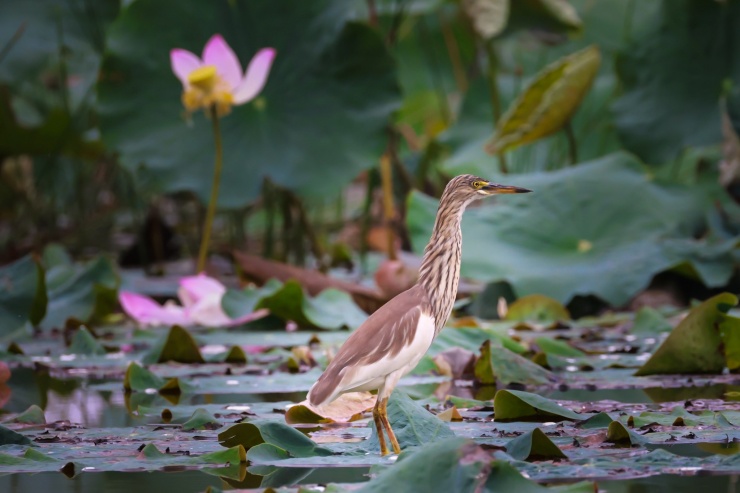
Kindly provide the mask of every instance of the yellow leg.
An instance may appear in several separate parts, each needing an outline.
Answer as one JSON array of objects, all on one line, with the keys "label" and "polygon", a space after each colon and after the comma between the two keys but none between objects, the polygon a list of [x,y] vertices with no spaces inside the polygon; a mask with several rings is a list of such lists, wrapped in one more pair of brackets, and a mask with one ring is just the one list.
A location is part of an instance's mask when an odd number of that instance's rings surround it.
[{"label": "yellow leg", "polygon": [[377,400],[375,405],[373,409],[373,417],[380,446],[380,450],[381,456],[387,455],[389,451],[386,444],[385,439],[383,432],[384,427],[380,413],[380,400]]},{"label": "yellow leg", "polygon": [[387,412],[387,406],[388,398],[380,400],[380,419],[386,432],[387,433],[395,454],[400,454],[401,450],[397,439],[392,429],[388,419]]}]

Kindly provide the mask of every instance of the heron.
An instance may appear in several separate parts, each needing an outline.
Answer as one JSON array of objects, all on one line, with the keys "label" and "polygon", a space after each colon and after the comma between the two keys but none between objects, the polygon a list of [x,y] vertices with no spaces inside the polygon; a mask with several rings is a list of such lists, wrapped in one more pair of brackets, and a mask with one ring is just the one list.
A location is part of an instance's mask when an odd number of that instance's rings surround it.
[{"label": "heron", "polygon": [[416,284],[393,298],[372,314],[343,344],[331,362],[310,390],[307,398],[312,406],[318,407],[331,402],[344,393],[377,390],[377,399],[372,413],[379,441],[381,456],[389,453],[383,432],[385,431],[395,454],[400,454],[400,446],[388,419],[387,410],[388,400],[399,380],[417,365],[449,318],[456,297],[460,273],[462,242],[461,221],[463,213],[469,203],[490,195],[526,193],[532,191],[521,187],[497,184],[469,174],[457,176],[448,182],[441,197],[431,237],[425,249]]}]

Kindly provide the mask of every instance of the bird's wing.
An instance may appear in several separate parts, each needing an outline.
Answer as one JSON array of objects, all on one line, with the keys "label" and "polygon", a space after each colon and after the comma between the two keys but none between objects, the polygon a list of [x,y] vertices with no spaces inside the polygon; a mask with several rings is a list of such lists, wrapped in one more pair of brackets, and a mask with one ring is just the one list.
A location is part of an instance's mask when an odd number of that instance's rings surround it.
[{"label": "bird's wing", "polygon": [[[405,366],[417,355],[426,351],[433,338],[434,324],[430,317],[425,314],[427,302],[422,288],[417,285],[398,295],[375,312],[348,338],[330,364],[310,391],[309,398],[313,406],[332,400],[344,390],[354,388],[373,378],[380,377]],[[371,367],[376,372],[384,373],[371,376],[360,369]],[[420,334],[417,329],[424,327]],[[427,329],[431,325],[431,334]]]}]

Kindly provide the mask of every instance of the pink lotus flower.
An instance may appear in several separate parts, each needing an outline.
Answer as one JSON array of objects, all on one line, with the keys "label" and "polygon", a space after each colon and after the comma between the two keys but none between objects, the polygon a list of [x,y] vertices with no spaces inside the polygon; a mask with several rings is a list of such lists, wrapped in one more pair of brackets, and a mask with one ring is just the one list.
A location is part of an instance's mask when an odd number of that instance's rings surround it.
[{"label": "pink lotus flower", "polygon": [[183,85],[182,102],[187,110],[192,112],[202,108],[216,107],[218,115],[228,114],[232,105],[246,104],[260,93],[266,82],[276,51],[272,48],[262,48],[251,60],[243,76],[240,62],[222,36],[217,34],[211,37],[204,48],[202,58],[184,49],[173,49],[170,53],[171,68]]},{"label": "pink lotus flower", "polygon": [[119,294],[119,301],[126,314],[143,326],[172,325],[190,326],[199,325],[211,327],[240,325],[266,316],[269,311],[262,309],[236,319],[229,318],[223,311],[221,307],[221,300],[227,289],[217,280],[202,274],[198,275],[182,278],[179,283],[178,297],[183,305],[178,305],[170,300],[162,306],[149,297],[122,290]]}]

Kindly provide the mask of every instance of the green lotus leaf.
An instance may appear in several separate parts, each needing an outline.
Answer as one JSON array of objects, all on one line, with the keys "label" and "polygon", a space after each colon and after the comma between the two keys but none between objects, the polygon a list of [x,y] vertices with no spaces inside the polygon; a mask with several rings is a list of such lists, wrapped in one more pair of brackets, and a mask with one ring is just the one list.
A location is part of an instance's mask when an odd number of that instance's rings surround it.
[{"label": "green lotus leaf", "polygon": [[492,385],[498,382],[505,386],[514,383],[531,386],[544,385],[555,382],[560,379],[556,375],[527,359],[510,351],[499,344],[492,344],[491,339],[481,344],[480,355],[476,361],[474,371],[476,381],[482,384]]},{"label": "green lotus leaf", "polygon": [[69,351],[72,354],[95,356],[105,355],[106,351],[102,344],[95,338],[87,327],[81,326],[75,333],[70,344]]},{"label": "green lotus leaf", "polygon": [[651,163],[658,164],[674,159],[687,147],[712,145],[721,142],[719,101],[722,94],[724,80],[740,81],[740,67],[726,61],[737,56],[737,44],[732,35],[735,29],[728,27],[740,25],[740,7],[735,1],[728,4],[698,0],[662,0],[660,8],[646,17],[647,27],[635,35],[618,60],[617,70],[625,90],[624,94],[613,106],[616,126],[626,147]]},{"label": "green lotus leaf", "polygon": [[152,347],[142,360],[145,364],[160,363],[171,361],[183,363],[204,363],[205,361],[194,338],[187,330],[179,326],[173,326],[167,332],[167,334],[160,338]]},{"label": "green lotus leaf", "polygon": [[249,453],[252,448],[264,444],[268,444],[285,451],[292,457],[307,457],[332,455],[330,450],[318,446],[313,441],[297,430],[279,421],[264,419],[258,419],[247,422],[239,423],[230,427],[218,435],[219,443],[225,447],[233,447],[240,444]]},{"label": "green lotus leaf", "polygon": [[5,445],[31,445],[32,443],[28,437],[23,435],[3,426],[0,426],[0,446]]},{"label": "green lotus leaf", "polygon": [[[726,349],[720,324],[730,317],[726,314],[729,309],[737,304],[738,300],[734,294],[723,293],[713,297],[692,309],[648,360],[635,374],[639,376],[658,374],[721,373],[726,364],[725,352],[731,355],[740,354],[740,337],[736,337],[737,330],[730,331],[724,339],[731,344]],[[731,358],[734,365],[734,355]]]},{"label": "green lotus leaf", "polygon": [[115,297],[119,281],[116,267],[110,259],[101,256],[83,264],[73,263],[69,258],[62,255],[57,251],[43,257],[46,274],[46,285],[48,300],[47,314],[39,325],[45,329],[62,328],[70,317],[85,322],[89,322],[110,311],[116,302]]},{"label": "green lotus leaf", "polygon": [[614,421],[609,424],[605,442],[612,443],[617,447],[631,447],[643,445],[648,442],[644,437],[625,427],[625,425],[618,421]]},{"label": "green lotus leaf", "polygon": [[28,322],[34,324],[43,319],[46,313],[47,301],[44,272],[41,266],[29,255],[0,268],[0,337],[11,335],[18,329]]},{"label": "green lotus leaf", "polygon": [[639,309],[635,315],[634,323],[631,329],[633,333],[642,335],[655,334],[663,332],[669,332],[673,330],[673,326],[666,318],[666,317],[657,310],[648,306],[646,306]]},{"label": "green lotus leaf", "polygon": [[356,2],[317,1],[297,3],[286,0],[265,2],[196,0],[188,3],[177,0],[136,0],[110,26],[107,49],[98,86],[100,122],[104,142],[119,152],[121,163],[164,191],[194,190],[203,200],[209,196],[214,149],[211,125],[202,113],[193,115],[190,124],[182,119],[181,85],[170,69],[169,50],[180,47],[199,54],[212,34],[221,33],[244,66],[261,47],[274,47],[278,52],[265,87],[257,99],[235,109],[221,120],[224,148],[224,165],[219,204],[225,207],[239,207],[256,199],[266,177],[276,184],[317,199],[335,195],[361,171],[375,165],[384,148],[389,117],[400,103],[393,62],[379,33],[364,23],[353,22]]},{"label": "green lotus leaf", "polygon": [[[396,389],[389,399],[387,407],[388,411],[388,418],[401,448],[413,447],[448,438],[454,436],[454,432],[450,429],[449,425],[430,412],[403,392]],[[370,422],[371,434],[364,448],[374,453],[380,450],[377,433],[374,422]]]},{"label": "green lotus leaf", "polygon": [[500,153],[549,135],[559,130],[569,121],[592,84],[601,62],[599,47],[591,46],[566,57],[544,68],[525,89],[497,123],[496,132],[485,148],[491,153]]},{"label": "green lotus leaf", "polygon": [[182,426],[183,431],[203,430],[205,429],[212,430],[217,429],[223,426],[210,412],[203,408],[198,408],[193,413],[193,414]]},{"label": "green lotus leaf", "polygon": [[228,289],[222,300],[222,306],[226,314],[234,319],[252,312],[256,309],[268,309],[270,314],[285,320],[296,322],[300,326],[334,330],[346,327],[354,329],[363,323],[367,316],[356,304],[346,292],[331,288],[322,291],[314,297],[309,296],[297,281],[289,280],[283,284],[276,280],[271,280],[260,288],[248,287],[242,290]]},{"label": "green lotus leaf", "polygon": [[481,490],[486,466],[490,461],[490,457],[485,453],[471,440],[458,437],[449,437],[437,442],[431,443],[418,449],[402,453],[395,465],[383,471],[375,478],[357,491],[364,493],[381,493],[398,490],[399,485],[408,485],[416,491],[452,491],[469,492]]},{"label": "green lotus leaf", "polygon": [[[643,166],[632,157],[619,153],[569,169],[509,177],[508,182],[535,190],[529,195],[503,197],[495,204],[489,203],[466,213],[463,219],[462,275],[487,282],[508,281],[519,296],[540,293],[565,303],[577,295],[594,295],[616,306],[622,305],[648,285],[655,274],[686,262],[699,267],[702,281],[709,286],[722,286],[729,280],[733,270],[733,252],[736,239],[725,240],[720,247],[706,238],[693,238],[694,231],[708,228],[704,212],[714,208],[713,202],[727,194],[715,184],[677,185],[656,182]],[[430,237],[436,206],[436,201],[415,192],[409,197],[407,223],[414,249],[420,253]],[[677,243],[691,244],[691,249],[675,249]]]},{"label": "green lotus leaf", "polygon": [[543,295],[535,294],[531,294],[518,299],[509,306],[505,318],[507,320],[527,322],[527,321],[543,323],[565,321],[570,320],[570,314],[566,308],[558,301]]},{"label": "green lotus leaf", "polygon": [[494,398],[495,421],[508,421],[525,420],[548,421],[555,419],[580,421],[585,417],[561,406],[555,401],[527,392],[504,389],[498,391]]},{"label": "green lotus leaf", "polygon": [[517,460],[534,461],[564,459],[568,458],[557,445],[553,443],[547,435],[539,427],[535,429],[519,436],[506,443],[506,452]]}]

